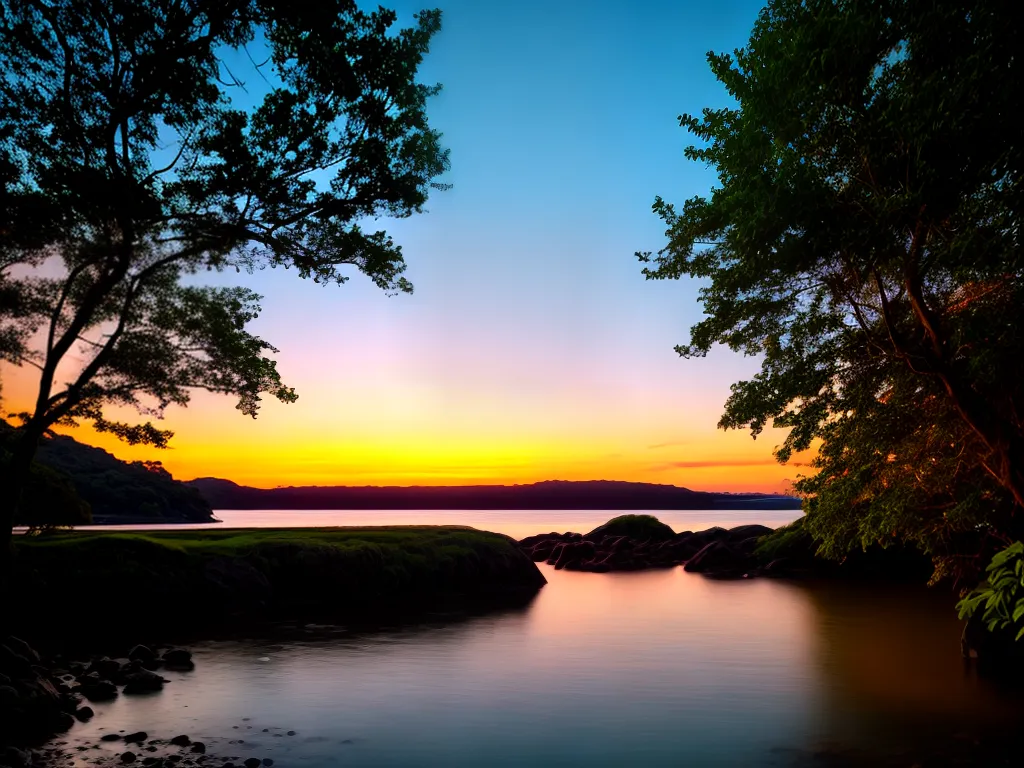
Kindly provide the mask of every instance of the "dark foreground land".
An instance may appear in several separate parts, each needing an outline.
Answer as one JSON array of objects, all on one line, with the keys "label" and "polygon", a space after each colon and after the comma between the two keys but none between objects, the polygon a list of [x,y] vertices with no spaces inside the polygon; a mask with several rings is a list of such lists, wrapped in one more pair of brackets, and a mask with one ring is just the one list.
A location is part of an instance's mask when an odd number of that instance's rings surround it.
[{"label": "dark foreground land", "polygon": [[374,613],[456,606],[492,606],[531,598],[547,580],[508,536],[448,525],[354,528],[230,530],[132,533],[71,532],[18,538],[14,559],[13,631],[33,643],[46,645],[70,641],[69,626],[78,645],[99,644],[113,639],[180,636],[186,631],[269,620],[324,617],[336,620]]},{"label": "dark foreground land", "polygon": [[[434,609],[485,610],[527,603],[546,582],[533,560],[572,570],[609,571],[680,566],[715,578],[740,578],[758,576],[819,577],[920,575],[920,561],[904,553],[872,554],[841,567],[818,560],[799,522],[775,531],[759,526],[677,533],[649,515],[623,515],[588,533],[546,533],[517,542],[500,534],[450,526],[407,526],[360,528],[229,530],[135,533],[70,532],[20,538],[16,545],[14,571],[18,585],[9,616],[16,617],[11,636],[0,635],[0,766],[65,766],[74,762],[70,749],[49,738],[92,716],[92,707],[115,697],[152,694],[163,688],[165,671],[192,667],[188,652],[165,645],[280,620],[351,622],[376,616],[396,618]],[[223,755],[208,754],[184,734],[119,733],[108,734],[117,750],[110,758],[93,757],[93,765],[139,764],[157,768],[235,765],[263,766],[262,756],[239,750]],[[794,757],[793,766],[1014,765],[1015,749],[1005,744],[954,741],[927,755],[880,755],[830,751]]]}]

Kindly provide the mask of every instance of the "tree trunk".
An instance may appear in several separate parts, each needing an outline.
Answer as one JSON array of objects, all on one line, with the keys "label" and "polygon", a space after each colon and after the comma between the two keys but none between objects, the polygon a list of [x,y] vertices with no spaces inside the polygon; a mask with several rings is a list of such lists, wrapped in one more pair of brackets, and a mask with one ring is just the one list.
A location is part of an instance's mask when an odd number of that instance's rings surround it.
[{"label": "tree trunk", "polygon": [[20,434],[13,445],[8,461],[0,464],[0,596],[5,599],[11,584],[12,551],[14,522],[29,475],[32,462],[37,450],[40,437],[36,430],[28,428]]}]

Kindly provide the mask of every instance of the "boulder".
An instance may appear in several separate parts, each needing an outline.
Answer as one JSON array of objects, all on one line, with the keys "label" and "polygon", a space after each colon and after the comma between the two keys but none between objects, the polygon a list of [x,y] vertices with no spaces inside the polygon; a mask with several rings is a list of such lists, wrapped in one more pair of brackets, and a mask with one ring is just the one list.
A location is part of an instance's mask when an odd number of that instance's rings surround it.
[{"label": "boulder", "polygon": [[144,693],[162,690],[164,683],[168,682],[161,676],[150,670],[140,669],[125,676],[126,683],[123,692],[126,694],[133,694]]},{"label": "boulder", "polygon": [[121,673],[122,663],[105,656],[93,660],[87,669],[87,673],[94,673],[101,679],[112,680]]},{"label": "boulder", "polygon": [[722,541],[713,541],[704,547],[685,563],[683,570],[721,577],[741,577],[751,566],[749,559],[746,555],[738,551]]},{"label": "boulder", "polygon": [[148,732],[140,731],[128,734],[124,736],[124,741],[127,743],[136,743],[141,745],[148,737]]},{"label": "boulder", "polygon": [[81,722],[85,722],[94,716],[94,710],[88,706],[79,707],[75,712],[75,717]]},{"label": "boulder", "polygon": [[763,525],[755,524],[748,524],[729,529],[727,539],[731,542],[738,542],[752,538],[757,539],[773,532],[773,529]]},{"label": "boulder", "polygon": [[118,693],[117,687],[111,681],[95,679],[97,680],[86,680],[86,682],[81,682],[79,690],[85,698],[91,702],[100,702],[112,700],[117,697]]},{"label": "boulder", "polygon": [[170,743],[174,745],[181,746],[189,746],[192,742],[189,736],[183,734],[174,737],[170,739]]},{"label": "boulder", "polygon": [[163,665],[168,669],[185,671],[194,669],[194,664],[191,652],[185,649],[176,648],[165,651],[161,658]]},{"label": "boulder", "polygon": [[600,541],[607,536],[626,536],[632,539],[650,541],[665,541],[675,537],[674,530],[651,515],[626,514],[616,517],[589,532],[583,538],[592,541]]},{"label": "boulder", "polygon": [[139,644],[135,646],[129,651],[128,658],[134,661],[138,661],[143,663],[156,660],[157,656],[153,650],[147,646]]},{"label": "boulder", "polygon": [[205,754],[206,750],[206,747],[204,743],[199,741],[194,741],[191,746],[191,752],[199,754]]},{"label": "boulder", "polygon": [[559,557],[554,565],[556,570],[565,568],[576,569],[575,567],[579,562],[593,557],[596,551],[596,548],[593,542],[584,540],[564,544],[560,552]]}]

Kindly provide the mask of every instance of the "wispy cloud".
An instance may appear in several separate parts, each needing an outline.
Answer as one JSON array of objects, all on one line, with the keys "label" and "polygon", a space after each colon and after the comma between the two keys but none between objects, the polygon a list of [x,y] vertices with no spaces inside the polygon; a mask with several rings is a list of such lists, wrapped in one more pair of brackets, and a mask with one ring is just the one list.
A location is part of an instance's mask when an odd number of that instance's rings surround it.
[{"label": "wispy cloud", "polygon": [[651,450],[686,445],[690,443],[690,441],[684,440],[674,441],[660,443],[656,444],[648,445],[647,448]]},{"label": "wispy cloud", "polygon": [[765,459],[728,459],[667,462],[650,466],[651,471],[668,471],[678,469],[694,469],[728,467],[764,466],[778,464],[772,457]]}]

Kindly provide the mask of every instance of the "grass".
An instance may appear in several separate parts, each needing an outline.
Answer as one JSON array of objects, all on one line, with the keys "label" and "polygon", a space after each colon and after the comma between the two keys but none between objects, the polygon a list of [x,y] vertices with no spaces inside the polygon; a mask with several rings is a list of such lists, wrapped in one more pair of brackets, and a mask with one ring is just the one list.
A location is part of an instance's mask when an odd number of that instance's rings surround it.
[{"label": "grass", "polygon": [[270,618],[311,616],[339,618],[396,605],[426,606],[442,602],[494,602],[535,593],[545,578],[508,536],[455,526],[385,526],[360,528],[193,530],[177,532],[63,532],[18,539],[15,549],[15,579],[19,586],[15,615],[37,628],[69,625],[121,629]]}]

